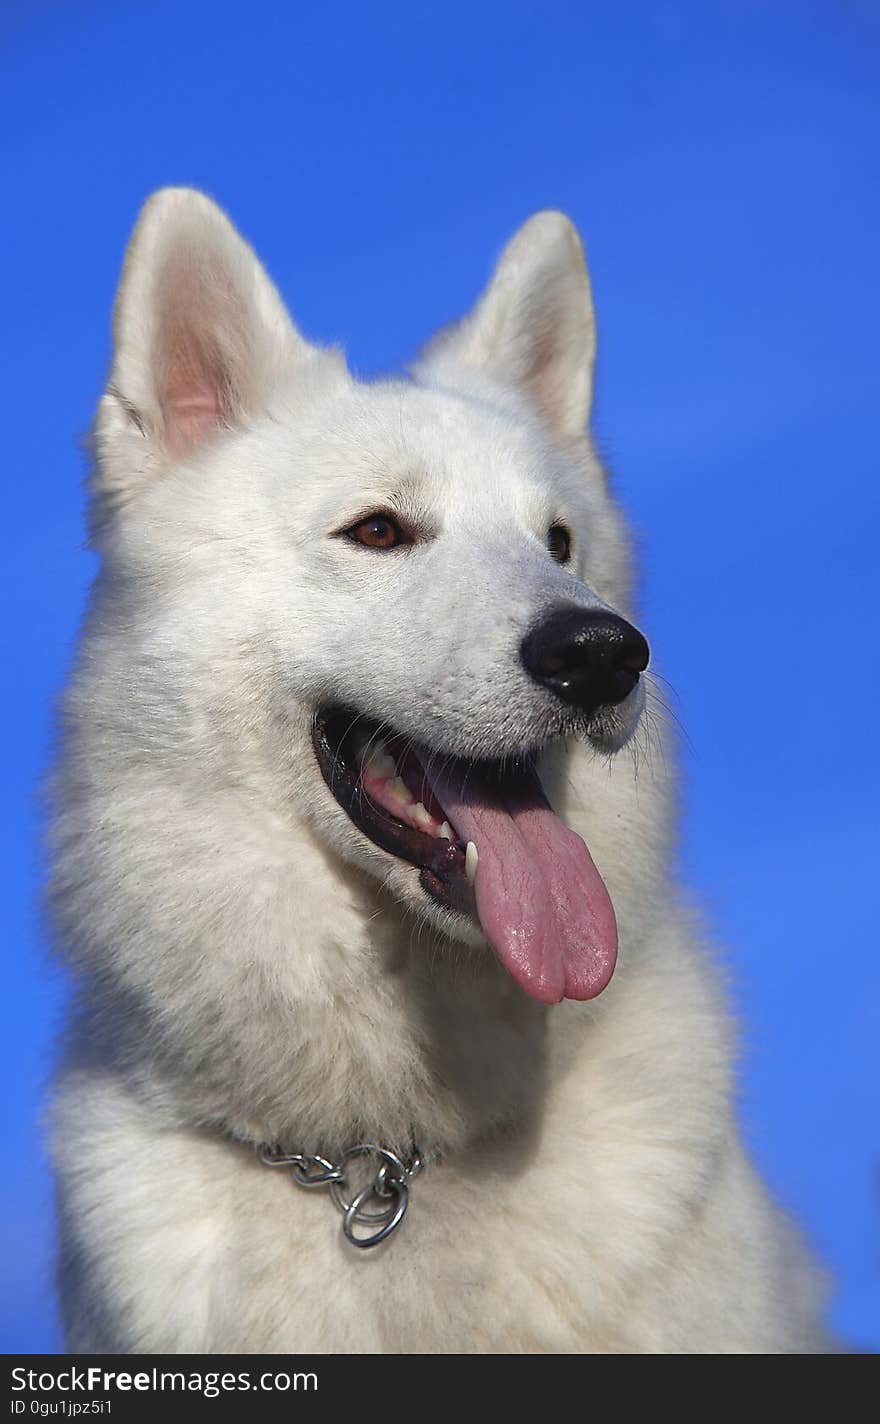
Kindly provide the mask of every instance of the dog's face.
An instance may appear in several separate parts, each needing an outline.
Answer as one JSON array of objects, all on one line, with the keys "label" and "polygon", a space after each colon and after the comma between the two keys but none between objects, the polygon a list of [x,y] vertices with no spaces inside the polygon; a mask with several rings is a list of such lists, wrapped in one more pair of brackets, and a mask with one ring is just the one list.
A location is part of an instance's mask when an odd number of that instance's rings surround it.
[{"label": "dog's face", "polygon": [[461,940],[490,943],[518,982],[537,998],[592,997],[611,977],[616,941],[611,907],[585,846],[554,817],[541,791],[536,759],[552,740],[579,733],[607,753],[624,745],[640,714],[647,645],[619,611],[626,580],[621,524],[585,435],[593,355],[593,311],[579,243],[567,219],[544,213],[520,230],[474,313],[435,341],[408,382],[357,383],[336,352],[318,351],[299,337],[256,259],[211,202],[192,192],[170,191],[151,200],[133,238],[116,311],[116,359],[97,424],[96,527],[119,596],[107,614],[138,630],[132,650],[195,727],[194,755],[218,758],[234,739],[263,763],[274,758],[297,767],[297,809],[333,851],[380,879],[395,897]]}]

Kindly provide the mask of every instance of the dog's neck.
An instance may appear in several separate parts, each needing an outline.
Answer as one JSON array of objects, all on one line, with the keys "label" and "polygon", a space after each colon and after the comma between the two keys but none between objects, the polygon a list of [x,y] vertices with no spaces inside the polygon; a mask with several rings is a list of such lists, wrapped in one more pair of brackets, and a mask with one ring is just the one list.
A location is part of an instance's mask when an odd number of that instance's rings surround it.
[{"label": "dog's neck", "polygon": [[256,1120],[234,1123],[234,1130],[299,1151],[336,1153],[366,1138],[402,1151],[415,1146],[430,1159],[485,1141],[499,1129],[527,1132],[540,1109],[544,1086],[548,1010],[526,998],[489,955],[451,944],[422,944],[410,923],[389,927],[376,943],[376,963],[357,988],[307,1007],[297,1041],[295,1082],[277,1095]]},{"label": "dog's neck", "polygon": [[[603,1017],[616,983],[593,1005],[545,1007],[532,1001],[508,977],[491,951],[440,940],[385,894],[375,878],[352,868],[299,826],[293,834],[283,813],[253,815],[254,800],[236,790],[208,799],[182,785],[129,783],[117,772],[118,796],[137,809],[151,853],[127,869],[126,894],[121,894],[114,840],[88,844],[76,893],[64,895],[64,925],[82,963],[96,965],[99,985],[74,1052],[105,1067],[117,1062],[169,1125],[199,1126],[298,1152],[333,1155],[368,1137],[405,1152],[415,1144],[428,1155],[449,1154],[512,1124],[524,1133],[540,1114],[559,1069],[549,1059]],[[630,956],[642,932],[641,905],[657,911],[655,901],[636,891],[636,881],[656,882],[649,835],[631,809],[631,776],[619,782],[603,768],[600,788],[585,787],[570,811],[580,832],[579,808],[619,794],[605,831],[584,820],[583,832],[601,865],[616,868],[608,883],[614,903],[637,907],[619,926]],[[101,915],[81,913],[78,899],[95,888],[103,890]],[[179,830],[172,841],[164,832],[169,814]],[[117,945],[125,947],[125,961],[112,960]]]},{"label": "dog's neck", "polygon": [[[158,1030],[155,1013],[121,990],[89,1012],[78,1038],[77,1057],[127,1063],[127,1077],[172,1126],[205,1126],[246,1142],[276,1144],[288,1151],[335,1156],[361,1140],[373,1140],[402,1153],[416,1145],[429,1160],[485,1142],[501,1131],[527,1135],[540,1113],[544,1088],[549,1009],[526,998],[488,952],[432,940],[394,906],[377,916],[374,904],[371,918],[358,909],[358,920],[369,927],[369,945],[356,957],[343,937],[317,945],[292,946],[287,952],[320,955],[324,972],[309,991],[305,975],[299,978],[297,995],[286,994],[284,980],[264,971],[278,962],[267,947],[265,959],[252,962],[220,1019],[206,998],[192,1014],[188,1043],[182,1042],[183,1019],[166,1033]],[[375,897],[367,885],[357,893]]]}]

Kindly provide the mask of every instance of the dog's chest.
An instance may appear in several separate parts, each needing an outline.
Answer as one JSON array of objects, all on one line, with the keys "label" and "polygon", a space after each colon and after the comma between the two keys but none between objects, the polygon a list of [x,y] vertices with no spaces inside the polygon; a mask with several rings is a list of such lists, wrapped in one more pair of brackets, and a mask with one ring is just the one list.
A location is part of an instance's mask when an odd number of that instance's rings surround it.
[{"label": "dog's chest", "polygon": [[248,1209],[228,1213],[219,1201],[204,1268],[213,1257],[214,1267],[189,1278],[203,1299],[194,1303],[188,1319],[203,1321],[205,1340],[193,1340],[193,1348],[230,1348],[291,1352],[454,1352],[607,1350],[615,1347],[600,1331],[608,1295],[623,1266],[607,1231],[601,1235],[591,1221],[589,1176],[545,1160],[502,1174],[492,1171],[461,1172],[441,1165],[429,1166],[412,1187],[409,1210],[400,1228],[381,1246],[360,1252],[343,1238],[341,1218],[324,1192],[302,1189],[276,1175],[261,1180]]},{"label": "dog's chest", "polygon": [[[629,1151],[627,1168],[596,1160],[584,1138],[555,1136],[551,1131],[492,1158],[429,1164],[412,1185],[409,1209],[401,1227],[382,1245],[362,1252],[344,1240],[340,1217],[326,1191],[297,1188],[287,1174],[261,1166],[246,1147],[218,1142],[151,1157],[137,1177],[117,1178],[104,1207],[114,1218],[98,1246],[112,1294],[119,1290],[133,1309],[126,1349],[147,1341],[153,1349],[272,1352],[528,1352],[607,1351],[626,1347],[606,1334],[621,1289],[668,1229],[670,1203],[639,1189],[639,1172],[658,1167]],[[149,1270],[134,1269],[148,1258]]]}]

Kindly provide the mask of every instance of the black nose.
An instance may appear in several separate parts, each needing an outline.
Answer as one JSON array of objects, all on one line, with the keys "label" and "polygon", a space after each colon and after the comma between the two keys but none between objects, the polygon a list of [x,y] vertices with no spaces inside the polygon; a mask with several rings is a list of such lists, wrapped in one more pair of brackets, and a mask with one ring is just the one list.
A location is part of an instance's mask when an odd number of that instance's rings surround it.
[{"label": "black nose", "polygon": [[530,631],[521,644],[521,657],[526,670],[535,681],[551,690],[564,701],[586,712],[594,712],[601,706],[620,703],[631,692],[649,661],[649,646],[640,632],[621,617],[610,612],[569,607],[552,612]]}]

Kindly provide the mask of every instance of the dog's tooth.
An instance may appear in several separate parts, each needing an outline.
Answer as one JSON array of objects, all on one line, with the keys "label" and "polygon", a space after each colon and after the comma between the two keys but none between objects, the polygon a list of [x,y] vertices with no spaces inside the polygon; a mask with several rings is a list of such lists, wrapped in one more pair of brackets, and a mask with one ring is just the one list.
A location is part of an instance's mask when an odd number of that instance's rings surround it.
[{"label": "dog's tooth", "polygon": [[444,820],[436,833],[438,838],[443,838],[449,841],[454,839],[453,833],[450,825],[448,821]]},{"label": "dog's tooth", "polygon": [[371,749],[364,764],[366,771],[380,779],[386,779],[392,777],[396,770],[396,765],[392,757],[388,754],[384,744],[380,742]]},{"label": "dog's tooth", "polygon": [[413,801],[413,797],[405,783],[399,776],[395,776],[388,784],[388,790],[395,796],[406,804],[411,804]]},{"label": "dog's tooth", "polygon": [[469,841],[466,848],[465,863],[465,870],[468,881],[473,885],[476,879],[478,864],[478,853],[477,848],[474,842]]},{"label": "dog's tooth", "polygon": [[432,825],[433,819],[425,807],[422,802],[418,802],[413,809],[413,815],[418,825],[425,827]]}]

